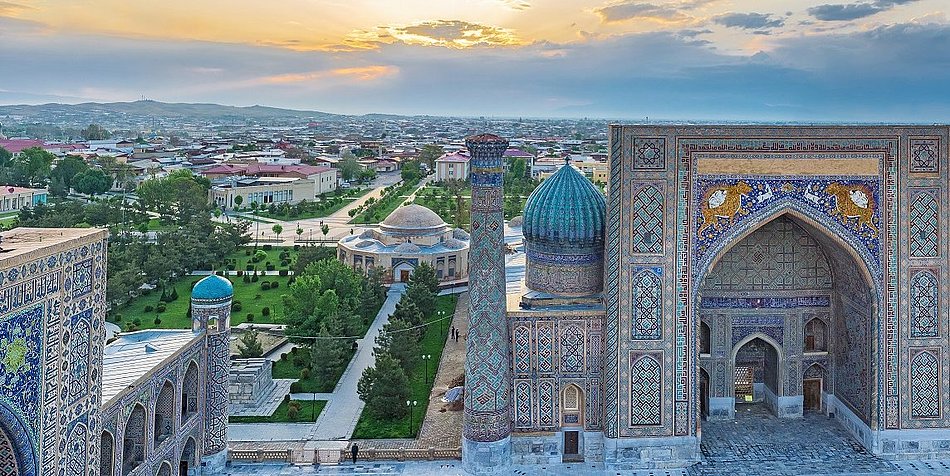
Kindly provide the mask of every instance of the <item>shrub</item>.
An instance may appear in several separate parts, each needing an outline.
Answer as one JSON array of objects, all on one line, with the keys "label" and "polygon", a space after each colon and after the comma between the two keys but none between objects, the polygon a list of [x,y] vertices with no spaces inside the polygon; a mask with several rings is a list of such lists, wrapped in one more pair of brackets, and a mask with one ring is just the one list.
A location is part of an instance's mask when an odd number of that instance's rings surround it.
[{"label": "shrub", "polygon": [[311,372],[309,368],[302,368],[300,372],[300,377],[303,381],[310,378]]},{"label": "shrub", "polygon": [[224,276],[224,271],[219,270],[218,272],[217,270],[215,274],[218,276]]},{"label": "shrub", "polygon": [[265,267],[267,271],[273,271],[277,268],[272,264],[268,263]]},{"label": "shrub", "polygon": [[252,313],[248,313],[246,316],[246,321],[249,322],[254,322],[254,314]]},{"label": "shrub", "polygon": [[177,288],[173,288],[173,290],[169,297],[169,300],[166,302],[170,302],[178,299],[179,297],[178,293],[177,292]]},{"label": "shrub", "polygon": [[262,297],[262,295],[260,294],[256,294],[254,299],[257,300],[261,299]]},{"label": "shrub", "polygon": [[141,293],[143,296],[147,296],[151,294],[152,290],[147,288],[143,289],[142,289]]},{"label": "shrub", "polygon": [[113,321],[117,323],[122,321],[122,314],[120,313],[116,313],[113,317]]},{"label": "shrub", "polygon": [[283,269],[279,270],[279,276],[286,277],[284,276],[288,276],[289,273],[287,269]]},{"label": "shrub", "polygon": [[286,394],[283,400],[284,403],[288,403],[289,405],[290,399],[290,394]]},{"label": "shrub", "polygon": [[288,419],[293,420],[297,420],[299,416],[300,411],[299,407],[295,406],[291,404],[288,408],[287,413]]},{"label": "shrub", "polygon": [[154,311],[154,307],[151,305],[146,305],[144,308],[144,312],[148,313]]},{"label": "shrub", "polygon": [[270,287],[271,289],[275,289],[279,287],[279,282],[277,281],[275,281],[271,283]]},{"label": "shrub", "polygon": [[299,244],[295,244],[293,248],[295,251],[299,251],[300,250],[300,246]]},{"label": "shrub", "polygon": [[243,282],[245,283],[249,283],[251,282],[251,278],[250,275],[244,275],[242,279]]},{"label": "shrub", "polygon": [[293,382],[290,387],[290,392],[293,393],[301,393],[302,391],[302,385],[298,382]]},{"label": "shrub", "polygon": [[260,286],[262,290],[266,290],[270,289],[270,283],[267,281],[262,281],[260,284]]},{"label": "shrub", "polygon": [[298,348],[296,347],[292,347],[290,352],[292,355],[296,355],[298,351]]},{"label": "shrub", "polygon": [[238,270],[236,274],[238,276],[244,276],[245,274],[246,273],[242,270]]},{"label": "shrub", "polygon": [[158,313],[161,313],[166,311],[166,305],[163,303],[159,303],[156,307],[155,311]]},{"label": "shrub", "polygon": [[289,266],[289,264],[288,260],[285,259],[281,261],[280,264],[281,267],[285,267]]},{"label": "shrub", "polygon": [[269,307],[263,307],[263,309],[261,311],[262,316],[266,316],[265,317],[270,315],[270,311]]},{"label": "shrub", "polygon": [[250,256],[252,254],[252,250],[250,249],[246,249],[245,251],[245,255],[248,256]]},{"label": "shrub", "polygon": [[248,271],[254,271],[254,266],[250,264],[247,264],[245,270]]},{"label": "shrub", "polygon": [[262,246],[265,251],[268,251],[272,249],[273,247],[273,246],[269,244],[266,244]]},{"label": "shrub", "polygon": [[141,324],[141,320],[138,318],[134,318],[131,324],[136,327],[139,327]]},{"label": "shrub", "polygon": [[251,282],[258,282],[259,278],[256,273],[251,276]]},{"label": "shrub", "polygon": [[156,317],[154,320],[154,324],[157,326],[161,324],[161,322],[162,322],[160,318]]},{"label": "shrub", "polygon": [[228,263],[226,267],[229,270],[235,270],[236,266],[233,264]]},{"label": "shrub", "polygon": [[234,303],[233,303],[231,308],[232,312],[240,312],[242,309],[242,305],[238,302]]},{"label": "shrub", "polygon": [[280,360],[282,361],[286,361],[288,357],[289,354],[285,353],[283,354],[281,354]]}]

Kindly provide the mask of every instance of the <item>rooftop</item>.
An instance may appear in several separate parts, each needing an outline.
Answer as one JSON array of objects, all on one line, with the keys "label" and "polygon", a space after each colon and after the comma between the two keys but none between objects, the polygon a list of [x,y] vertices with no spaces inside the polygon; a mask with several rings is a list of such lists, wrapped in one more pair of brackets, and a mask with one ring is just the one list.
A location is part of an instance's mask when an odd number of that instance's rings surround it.
[{"label": "rooftop", "polygon": [[107,404],[124,390],[130,387],[160,365],[166,360],[188,346],[199,334],[189,330],[144,330],[123,335],[105,347],[102,370],[102,403]]},{"label": "rooftop", "polygon": [[47,189],[38,189],[6,185],[0,185],[0,196],[10,194],[14,194],[28,192],[38,192],[47,193]]},{"label": "rooftop", "polygon": [[78,238],[106,239],[107,231],[103,229],[91,228],[35,228],[19,227],[0,233],[0,268],[8,268],[8,261],[12,262],[13,258],[26,254],[65,243]]}]

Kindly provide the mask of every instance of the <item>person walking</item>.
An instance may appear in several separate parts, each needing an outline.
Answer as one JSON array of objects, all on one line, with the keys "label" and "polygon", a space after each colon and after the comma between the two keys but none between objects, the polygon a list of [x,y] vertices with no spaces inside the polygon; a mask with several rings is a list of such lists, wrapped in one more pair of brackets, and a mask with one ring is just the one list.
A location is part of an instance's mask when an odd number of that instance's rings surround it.
[{"label": "person walking", "polygon": [[351,447],[351,451],[352,459],[353,464],[356,464],[358,456],[359,449],[358,444],[354,443]]}]

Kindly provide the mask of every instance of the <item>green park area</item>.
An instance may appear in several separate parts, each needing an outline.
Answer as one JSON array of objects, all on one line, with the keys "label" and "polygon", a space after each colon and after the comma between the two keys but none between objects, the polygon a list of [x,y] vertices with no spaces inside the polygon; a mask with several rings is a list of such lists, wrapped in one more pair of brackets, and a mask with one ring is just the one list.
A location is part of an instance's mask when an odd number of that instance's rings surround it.
[{"label": "green park area", "polygon": [[[426,412],[434,380],[446,341],[451,319],[423,326],[415,345],[401,351],[416,353],[416,356],[403,355],[409,362],[404,372],[406,388],[380,396],[391,405],[398,407],[386,412],[379,411],[379,405],[368,404],[361,416],[354,431],[353,437],[358,439],[399,438],[415,437]],[[438,296],[433,310],[425,314],[424,322],[433,322],[439,319],[440,312],[448,317],[454,314],[457,301],[457,295]],[[405,406],[406,400],[418,402],[416,406]],[[432,357],[428,359],[421,359],[424,354]],[[380,367],[378,359],[376,370],[380,372]],[[397,374],[395,381],[401,381]],[[379,380],[387,378],[380,375]]]},{"label": "green park area", "polygon": [[229,423],[284,423],[315,422],[317,418],[326,406],[327,401],[321,400],[312,401],[308,400],[293,400],[285,399],[278,407],[271,416],[233,416],[229,417]]},{"label": "green park area", "polygon": [[408,180],[389,186],[385,188],[382,196],[378,199],[370,198],[360,207],[350,210],[354,217],[349,223],[362,224],[378,223],[382,221],[405,201],[405,200],[418,186],[419,179]]},{"label": "green park area", "polygon": [[244,210],[251,210],[255,215],[266,218],[289,221],[318,218],[323,218],[332,214],[366,194],[372,188],[352,188],[347,190],[341,189],[325,194],[314,201],[303,201],[294,205],[284,204],[265,207],[245,207]]}]

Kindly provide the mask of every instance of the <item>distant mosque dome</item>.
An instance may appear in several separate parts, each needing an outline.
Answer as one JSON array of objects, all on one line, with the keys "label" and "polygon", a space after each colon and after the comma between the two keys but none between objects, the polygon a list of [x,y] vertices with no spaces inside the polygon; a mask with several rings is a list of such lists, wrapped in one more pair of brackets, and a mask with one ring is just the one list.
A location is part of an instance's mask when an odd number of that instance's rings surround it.
[{"label": "distant mosque dome", "polygon": [[603,288],[603,257],[604,253],[606,200],[603,195],[584,175],[569,164],[566,164],[536,188],[528,198],[524,209],[522,228],[526,252],[526,285],[530,290],[562,296],[586,296],[601,292]]},{"label": "distant mosque dome", "polygon": [[430,209],[420,205],[414,204],[399,207],[388,216],[380,225],[380,231],[384,233],[398,235],[425,235],[442,233],[448,230],[448,226],[440,216]]},{"label": "distant mosque dome", "polygon": [[223,277],[215,275],[210,275],[197,282],[193,288],[191,293],[192,299],[203,300],[215,300],[230,299],[233,295],[233,287],[230,281]]},{"label": "distant mosque dome", "polygon": [[604,244],[606,201],[600,191],[580,172],[570,165],[566,164],[536,188],[527,200],[523,215],[523,233],[526,240],[531,241],[583,246],[600,245]]}]

